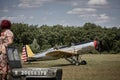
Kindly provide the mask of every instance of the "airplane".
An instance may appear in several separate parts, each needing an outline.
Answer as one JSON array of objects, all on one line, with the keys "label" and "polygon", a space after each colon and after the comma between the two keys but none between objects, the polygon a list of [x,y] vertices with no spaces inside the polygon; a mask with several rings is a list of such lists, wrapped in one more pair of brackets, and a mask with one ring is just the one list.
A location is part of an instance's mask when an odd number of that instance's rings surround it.
[{"label": "airplane", "polygon": [[81,52],[84,52],[86,50],[93,50],[93,48],[96,49],[98,49],[99,45],[99,42],[96,40],[88,42],[85,43],[75,44],[74,44],[71,46],[70,47],[64,46],[56,48],[51,48],[46,51],[39,53],[34,54],[29,46],[30,45],[27,45],[23,46],[22,53],[22,60],[25,62],[39,61],[48,60],[54,60],[62,58],[64,58],[72,64],[77,65],[83,64],[85,65],[87,63],[84,59],[83,61],[80,55],[83,53]]}]

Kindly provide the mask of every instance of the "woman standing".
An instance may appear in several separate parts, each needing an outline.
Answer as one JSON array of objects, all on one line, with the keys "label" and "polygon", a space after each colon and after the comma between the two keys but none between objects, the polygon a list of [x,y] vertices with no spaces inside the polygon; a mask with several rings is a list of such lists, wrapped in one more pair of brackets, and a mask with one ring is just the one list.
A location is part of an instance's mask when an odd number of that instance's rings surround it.
[{"label": "woman standing", "polygon": [[1,30],[2,30],[0,38],[0,73],[2,76],[2,80],[5,80],[5,78],[7,75],[8,70],[8,66],[6,52],[6,48],[10,45],[12,44],[14,36],[11,30],[10,31],[11,27],[11,22],[8,20],[2,20],[0,26]]}]

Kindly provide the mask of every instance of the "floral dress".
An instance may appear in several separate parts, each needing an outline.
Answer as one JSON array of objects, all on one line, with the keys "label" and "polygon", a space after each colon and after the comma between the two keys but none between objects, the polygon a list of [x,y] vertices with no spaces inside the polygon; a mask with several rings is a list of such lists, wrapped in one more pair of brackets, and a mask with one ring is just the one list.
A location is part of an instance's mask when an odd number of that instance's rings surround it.
[{"label": "floral dress", "polygon": [[8,73],[7,72],[8,68],[7,61],[6,51],[6,47],[10,45],[11,43],[12,45],[13,39],[13,35],[12,31],[11,31],[8,29],[4,30],[1,34],[0,39],[0,74]]}]

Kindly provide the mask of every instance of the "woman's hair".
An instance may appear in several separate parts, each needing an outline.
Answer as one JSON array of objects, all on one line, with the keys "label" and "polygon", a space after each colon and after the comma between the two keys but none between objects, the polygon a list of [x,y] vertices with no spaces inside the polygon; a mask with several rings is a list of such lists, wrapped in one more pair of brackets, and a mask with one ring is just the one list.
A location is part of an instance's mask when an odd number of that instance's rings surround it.
[{"label": "woman's hair", "polygon": [[3,29],[10,29],[11,27],[11,22],[8,20],[2,20],[0,24],[0,28]]}]

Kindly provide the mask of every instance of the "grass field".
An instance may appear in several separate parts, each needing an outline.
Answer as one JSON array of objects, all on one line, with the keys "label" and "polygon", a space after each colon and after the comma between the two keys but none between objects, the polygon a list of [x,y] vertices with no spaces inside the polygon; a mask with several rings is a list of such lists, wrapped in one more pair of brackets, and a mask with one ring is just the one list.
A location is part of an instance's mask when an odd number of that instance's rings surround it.
[{"label": "grass field", "polygon": [[85,59],[87,61],[87,65],[81,65],[77,66],[73,65],[70,65],[70,63],[63,59],[49,61],[45,61],[33,62],[30,64],[26,64],[28,63],[23,64],[24,67],[41,67],[39,68],[48,67],[59,67],[63,69],[63,75],[62,80],[120,80],[120,54],[85,54],[87,55],[82,55],[82,59]]}]

